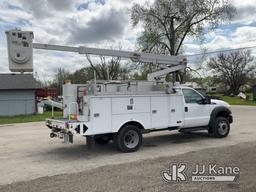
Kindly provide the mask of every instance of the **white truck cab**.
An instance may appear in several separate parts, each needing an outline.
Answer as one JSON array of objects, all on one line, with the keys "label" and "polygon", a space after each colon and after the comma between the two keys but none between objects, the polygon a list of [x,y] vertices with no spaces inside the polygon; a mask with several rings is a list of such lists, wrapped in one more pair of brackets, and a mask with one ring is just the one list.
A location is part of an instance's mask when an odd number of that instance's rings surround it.
[{"label": "white truck cab", "polygon": [[177,88],[178,87],[174,88],[183,95],[184,111],[184,128],[187,128],[203,126],[208,125],[212,111],[217,107],[221,106],[229,109],[230,105],[227,103],[223,101],[219,100],[210,100],[202,95],[197,91],[192,88],[188,87],[181,87]]},{"label": "white truck cab", "polygon": [[59,120],[53,119],[47,119],[46,124],[51,130],[50,137],[56,137],[63,138],[65,142],[73,142],[73,136],[85,136],[89,139],[101,144],[105,144],[113,140],[118,149],[124,152],[132,152],[138,150],[142,143],[142,134],[154,131],[169,130],[176,130],[182,132],[189,131],[206,130],[214,136],[220,138],[225,137],[229,134],[230,124],[233,120],[229,104],[223,101],[213,100],[203,96],[193,88],[180,86],[171,88],[171,86],[163,84],[157,84],[153,82],[136,82],[131,83],[113,82],[107,82],[90,85],[76,85],[72,84],[63,86],[64,94],[64,114],[63,119]]}]

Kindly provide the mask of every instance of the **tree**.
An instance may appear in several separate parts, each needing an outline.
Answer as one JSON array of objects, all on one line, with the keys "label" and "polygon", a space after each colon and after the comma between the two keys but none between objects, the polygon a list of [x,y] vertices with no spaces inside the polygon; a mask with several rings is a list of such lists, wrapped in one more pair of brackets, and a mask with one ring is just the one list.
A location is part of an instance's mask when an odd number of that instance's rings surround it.
[{"label": "tree", "polygon": [[250,51],[236,51],[227,54],[221,53],[215,57],[211,58],[207,64],[207,65],[217,77],[222,82],[227,86],[225,87],[229,87],[229,93],[237,94],[238,93],[241,86],[246,84],[248,77],[255,73],[256,65],[255,67],[254,57],[252,56]]},{"label": "tree", "polygon": [[84,84],[88,81],[93,79],[94,77],[94,72],[92,68],[92,67],[88,66],[90,67],[87,67],[77,70],[73,73],[68,76],[68,79],[71,80],[72,83],[77,84]]},{"label": "tree", "polygon": [[236,10],[234,6],[232,6],[228,0],[157,0],[151,5],[146,6],[144,5],[134,4],[131,11],[131,17],[134,27],[142,23],[143,31],[137,40],[140,50],[150,52],[174,55],[178,55],[180,52],[185,39],[189,36],[203,39],[202,38],[205,32],[216,29],[221,22],[230,20],[234,17]]},{"label": "tree", "polygon": [[126,65],[122,66],[121,63],[121,58],[119,57],[113,57],[109,60],[105,59],[107,58],[103,56],[100,57],[100,62],[96,64],[94,64],[89,55],[86,55],[88,61],[89,61],[91,69],[94,71],[95,71],[97,79],[102,80],[124,80],[129,78],[129,74],[131,71],[133,69],[128,66],[130,65]]},{"label": "tree", "polygon": [[70,73],[63,68],[58,68],[57,71],[57,73],[56,73],[52,84],[51,87],[55,87],[59,89],[57,90],[61,91],[59,92],[62,93],[62,86],[65,82],[65,80],[67,80],[70,74]]}]

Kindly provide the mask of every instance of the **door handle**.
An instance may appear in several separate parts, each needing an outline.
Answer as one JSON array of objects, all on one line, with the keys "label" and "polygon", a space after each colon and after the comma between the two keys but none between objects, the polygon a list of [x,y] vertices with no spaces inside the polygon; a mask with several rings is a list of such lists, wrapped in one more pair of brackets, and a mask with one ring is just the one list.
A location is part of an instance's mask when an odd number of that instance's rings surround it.
[{"label": "door handle", "polygon": [[154,114],[157,113],[157,110],[152,110],[153,115]]},{"label": "door handle", "polygon": [[94,117],[96,118],[100,116],[100,114],[98,113],[94,113]]},{"label": "door handle", "polygon": [[188,107],[185,107],[185,112],[188,112]]}]

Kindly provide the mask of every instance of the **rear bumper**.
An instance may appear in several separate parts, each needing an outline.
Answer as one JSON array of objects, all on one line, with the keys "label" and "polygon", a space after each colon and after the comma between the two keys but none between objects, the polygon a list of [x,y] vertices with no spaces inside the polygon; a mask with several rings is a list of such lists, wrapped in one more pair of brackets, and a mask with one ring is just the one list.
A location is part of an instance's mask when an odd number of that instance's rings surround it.
[{"label": "rear bumper", "polygon": [[69,128],[67,126],[67,122],[63,120],[50,119],[46,119],[46,123],[45,121],[46,126],[52,130],[54,132],[59,132],[64,129],[65,129]]},{"label": "rear bumper", "polygon": [[54,133],[59,133],[71,135],[88,135],[89,133],[88,126],[88,122],[72,121],[66,120],[46,119],[46,126]]}]

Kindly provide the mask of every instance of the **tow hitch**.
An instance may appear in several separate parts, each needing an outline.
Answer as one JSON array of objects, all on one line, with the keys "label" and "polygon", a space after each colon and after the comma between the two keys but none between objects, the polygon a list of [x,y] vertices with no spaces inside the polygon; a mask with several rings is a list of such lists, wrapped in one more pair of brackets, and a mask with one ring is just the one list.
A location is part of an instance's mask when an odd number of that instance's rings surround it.
[{"label": "tow hitch", "polygon": [[58,137],[57,136],[57,134],[52,132],[51,134],[50,132],[50,138]]}]

